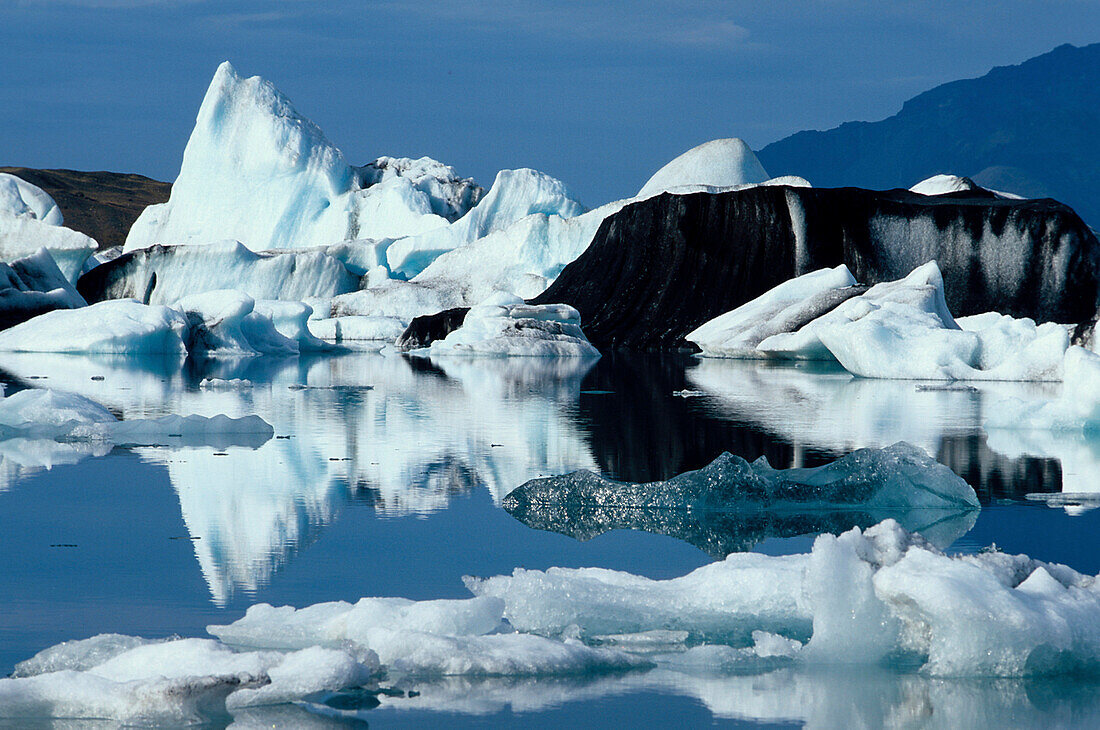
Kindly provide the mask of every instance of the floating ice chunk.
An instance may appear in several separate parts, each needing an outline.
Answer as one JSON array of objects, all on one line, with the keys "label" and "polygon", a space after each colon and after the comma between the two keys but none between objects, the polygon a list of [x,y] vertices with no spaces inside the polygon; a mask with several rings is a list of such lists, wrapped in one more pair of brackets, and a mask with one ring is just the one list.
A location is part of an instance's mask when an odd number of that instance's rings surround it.
[{"label": "floating ice chunk", "polygon": [[329,297],[356,290],[360,279],[350,272],[340,260],[320,250],[254,253],[236,240],[216,240],[198,245],[153,246],[125,254],[83,275],[78,285],[89,301],[124,298],[135,298],[146,303],[173,305],[182,298],[207,291],[234,289],[242,291],[257,299],[286,300],[294,301],[312,297]]},{"label": "floating ice chunk", "polygon": [[501,502],[504,509],[526,525],[586,540],[613,529],[631,529],[669,535],[693,544],[719,560],[734,552],[747,550],[764,539],[826,532],[838,534],[854,527],[869,527],[889,517],[895,518],[910,531],[919,532],[935,544],[945,547],[973,527],[978,507],[977,495],[965,482],[918,449],[903,443],[883,449],[863,449],[822,468],[773,470],[763,458],[751,464],[726,453],[704,469],[685,473],[666,482],[643,484],[619,483],[582,470],[565,476],[532,480],[513,491]]},{"label": "floating ice chunk", "polygon": [[657,629],[687,631],[694,637],[716,642],[747,643],[752,631],[763,630],[798,637],[809,637],[812,615],[801,600],[802,574],[807,562],[806,556],[769,557],[753,553],[733,553],[723,561],[706,565],[684,576],[668,580],[655,580],[619,571],[596,568],[551,568],[545,571],[515,569],[511,576],[464,579],[468,588],[477,596],[496,596],[506,601],[504,615],[517,630],[555,636],[576,624],[584,636],[633,633]]},{"label": "floating ice chunk", "polygon": [[30,671],[45,673],[0,680],[0,717],[102,718],[134,723],[204,723],[227,717],[230,710],[243,706],[296,701],[321,691],[333,691],[360,685],[379,671],[377,655],[359,646],[340,649],[313,647],[297,652],[238,652],[218,642],[204,639],[181,639],[151,642],[133,637],[108,635],[49,649],[30,661]]},{"label": "floating ice chunk", "polygon": [[457,220],[473,208],[485,193],[472,179],[459,177],[453,168],[427,157],[417,159],[386,157],[381,157],[361,168],[364,184],[384,184],[396,178],[407,180],[418,190],[425,194],[430,205],[432,213],[449,221]]},{"label": "floating ice chunk", "polygon": [[243,618],[229,625],[206,627],[209,633],[230,644],[252,648],[297,649],[317,645],[337,646],[346,641],[369,645],[371,631],[377,629],[453,635],[484,635],[501,628],[504,601],[494,598],[418,601],[400,598],[364,598],[354,604],[343,602],[320,603],[299,610],[289,606],[276,607],[260,603],[250,607]]},{"label": "floating ice chunk", "polygon": [[187,319],[177,311],[164,306],[146,306],[132,300],[117,300],[103,302],[79,309],[52,311],[0,332],[0,350],[12,352],[65,352],[74,353],[186,355],[184,339],[190,329]]},{"label": "floating ice chunk", "polygon": [[688,185],[703,185],[721,187],[744,184],[762,183],[769,177],[750,147],[738,137],[710,141],[689,150],[668,163],[655,173],[639,190],[637,198],[645,198],[678,187]]},{"label": "floating ice chunk", "polygon": [[317,645],[332,645],[348,641],[374,650],[389,673],[419,675],[550,675],[622,670],[647,666],[645,661],[617,651],[592,648],[574,640],[559,641],[525,634],[499,633],[505,602],[496,598],[484,597],[464,600],[411,601],[397,598],[364,598],[354,605],[339,603],[320,604],[297,610],[290,607],[275,608],[263,604],[251,607],[244,618],[227,626],[207,626],[208,632],[231,644],[252,647],[292,648]]},{"label": "floating ice chunk", "polygon": [[846,266],[841,265],[833,269],[823,269],[791,279],[751,301],[700,326],[684,337],[699,346],[704,356],[747,358],[758,358],[766,355],[756,348],[762,341],[775,334],[793,332],[835,308],[842,302],[865,291],[856,287],[856,281]]},{"label": "floating ice chunk", "polygon": [[395,241],[388,247],[386,255],[389,269],[396,274],[410,278],[420,273],[430,263],[444,253],[483,237],[493,231],[503,229],[532,214],[553,215],[568,218],[585,212],[585,208],[576,201],[564,183],[542,173],[529,169],[499,171],[490,191],[464,216],[449,226]]},{"label": "floating ice chunk", "polygon": [[461,326],[442,339],[434,341],[426,351],[433,356],[475,355],[492,356],[576,357],[598,357],[599,353],[588,341],[581,330],[579,312],[567,305],[529,305],[513,295],[499,294],[470,309]]},{"label": "floating ice chunk", "polygon": [[530,504],[597,505],[604,509],[645,507],[651,509],[688,509],[787,510],[890,509],[894,510],[929,509],[972,510],[980,506],[974,489],[951,471],[918,448],[902,442],[882,449],[861,449],[822,467],[774,470],[763,456],[752,463],[725,452],[704,469],[686,472],[665,482],[638,484],[617,482],[584,470],[563,476],[535,479],[517,488],[504,499],[504,506],[511,511]]}]

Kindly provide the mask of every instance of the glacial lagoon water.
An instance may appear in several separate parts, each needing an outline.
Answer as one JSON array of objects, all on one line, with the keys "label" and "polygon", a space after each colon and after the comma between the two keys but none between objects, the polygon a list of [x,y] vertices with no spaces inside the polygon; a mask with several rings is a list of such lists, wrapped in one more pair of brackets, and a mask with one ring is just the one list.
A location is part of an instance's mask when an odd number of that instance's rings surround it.
[{"label": "glacial lagoon water", "polygon": [[[984,431],[981,416],[1002,397],[1041,397],[1058,387],[1038,384],[941,384],[858,380],[833,368],[611,353],[596,361],[522,359],[418,360],[396,355],[356,352],[314,357],[213,363],[139,363],[124,358],[0,355],[0,376],[9,388],[44,387],[74,391],[101,402],[123,419],[194,413],[262,416],[276,431],[270,440],[117,448],[12,440],[0,443],[0,675],[48,645],[107,632],[157,637],[205,635],[205,625],[235,621],[254,602],[301,605],[369,596],[403,596],[416,599],[468,597],[463,575],[492,576],[523,568],[600,566],[658,578],[680,576],[737,548],[779,554],[809,551],[818,521],[772,534],[747,534],[728,516],[670,533],[642,517],[631,531],[583,524],[533,530],[499,507],[503,495],[529,479],[584,468],[629,481],[656,481],[705,465],[724,450],[752,459],[765,454],[775,467],[820,465],[856,448],[886,446],[903,439],[926,449],[976,487],[983,506],[981,513],[929,526],[929,537],[956,552],[974,552],[991,545],[1093,574],[1100,572],[1100,515],[1086,493],[1099,490],[1100,443],[1033,433]],[[483,726],[636,725],[640,724],[855,727],[1095,726],[1100,720],[1100,687],[1088,679],[935,680],[903,669],[785,669],[761,674],[723,676],[662,670],[583,678],[407,680],[357,720],[321,717],[292,706],[240,715],[237,723],[314,727],[438,725]],[[861,522],[828,524],[834,532]]]}]

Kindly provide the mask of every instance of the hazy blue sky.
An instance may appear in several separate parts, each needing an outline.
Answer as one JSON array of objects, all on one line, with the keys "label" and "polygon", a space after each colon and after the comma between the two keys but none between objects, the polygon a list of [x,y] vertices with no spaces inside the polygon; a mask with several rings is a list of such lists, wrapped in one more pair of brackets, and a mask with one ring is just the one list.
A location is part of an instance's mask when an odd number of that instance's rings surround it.
[{"label": "hazy blue sky", "polygon": [[632,193],[662,164],[689,147],[716,137],[740,136],[757,148],[802,128],[827,128],[851,119],[878,119],[895,113],[906,98],[945,81],[981,75],[993,66],[1017,63],[1066,42],[1080,45],[1100,40],[1100,2],[1092,0],[970,2],[966,0],[732,0],[725,2],[462,0],[457,2],[306,0],[0,0],[0,164],[139,172],[171,181],[208,81],[219,62],[229,58],[241,73],[270,79],[358,165],[381,155],[432,156],[487,184],[500,168],[531,166],[562,178],[590,205]]}]

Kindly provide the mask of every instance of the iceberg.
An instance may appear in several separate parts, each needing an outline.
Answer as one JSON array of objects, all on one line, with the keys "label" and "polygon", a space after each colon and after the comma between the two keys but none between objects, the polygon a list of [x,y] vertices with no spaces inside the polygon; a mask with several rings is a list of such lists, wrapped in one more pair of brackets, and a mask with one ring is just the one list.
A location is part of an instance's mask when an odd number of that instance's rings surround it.
[{"label": "iceberg", "polygon": [[359,277],[349,272],[341,261],[320,250],[254,253],[238,241],[227,240],[201,245],[151,246],[122,255],[87,272],[79,279],[78,289],[89,302],[126,298],[134,298],[148,304],[172,305],[184,297],[213,290],[238,289],[257,299],[298,301],[311,297],[331,297],[356,290],[359,286]]},{"label": "iceberg", "polygon": [[655,173],[639,190],[637,198],[646,198],[684,185],[702,185],[718,187],[763,183],[769,176],[749,146],[740,138],[730,138],[709,141],[689,150],[668,163]]},{"label": "iceberg", "polygon": [[259,355],[291,356],[305,350],[325,349],[325,344],[309,333],[307,319],[312,310],[306,304],[285,302],[257,302],[247,294],[233,290],[220,290],[185,297],[172,306],[143,304],[130,299],[110,300],[77,309],[51,311],[0,332],[0,351],[127,355],[194,356],[198,358],[215,357],[251,357]]},{"label": "iceberg", "polygon": [[0,333],[0,351],[15,352],[61,352],[73,353],[187,355],[184,340],[190,326],[186,318],[177,311],[163,305],[147,306],[132,300],[111,300],[78,309],[50,311]]},{"label": "iceberg", "polygon": [[124,247],[127,252],[157,244],[201,244],[228,238],[239,240],[252,251],[323,246],[376,233],[406,236],[448,223],[436,210],[458,216],[478,198],[478,188],[469,180],[457,178],[452,169],[433,161],[381,158],[365,169],[353,168],[315,124],[303,117],[272,84],[258,77],[241,78],[227,61],[218,68],[205,95],[168,202],[148,207],[131,228]]},{"label": "iceberg", "polygon": [[479,239],[494,231],[501,230],[530,215],[556,216],[570,218],[586,211],[563,183],[547,175],[531,169],[499,171],[490,191],[464,216],[449,226],[415,236],[410,236],[393,241],[386,250],[386,262],[391,272],[404,278],[412,278],[442,254]]},{"label": "iceberg", "polygon": [[742,306],[705,323],[684,337],[699,346],[704,356],[719,357],[758,358],[767,356],[757,346],[772,335],[793,332],[835,308],[849,298],[864,293],[867,289],[859,287],[847,267],[843,264],[835,268],[818,270],[789,280]]},{"label": "iceberg", "polygon": [[529,305],[514,295],[499,294],[470,309],[460,327],[451,332],[443,339],[435,340],[427,349],[414,352],[440,356],[472,355],[487,356],[578,357],[598,357],[599,353],[587,340],[580,327],[580,315],[574,308],[564,305]]},{"label": "iceberg", "polygon": [[86,303],[60,271],[46,248],[40,248],[36,253],[6,262],[0,262],[0,329],[8,328],[49,311],[84,307]]},{"label": "iceberg", "polygon": [[946,306],[942,276],[935,261],[927,262],[900,280],[859,289],[845,266],[825,269],[786,281],[751,302],[709,321],[686,336],[701,348],[703,357],[766,358],[838,361],[848,372],[860,377],[895,379],[1053,381],[1062,379],[1063,359],[1070,342],[1070,327],[1053,323],[1038,325],[1032,320],[990,312],[956,320]]},{"label": "iceberg", "polygon": [[63,226],[61,213],[53,199],[42,190],[13,175],[0,172],[0,260],[8,262],[34,255],[41,248],[46,248],[67,280],[74,285],[86,259],[97,249],[97,243],[92,238]]}]

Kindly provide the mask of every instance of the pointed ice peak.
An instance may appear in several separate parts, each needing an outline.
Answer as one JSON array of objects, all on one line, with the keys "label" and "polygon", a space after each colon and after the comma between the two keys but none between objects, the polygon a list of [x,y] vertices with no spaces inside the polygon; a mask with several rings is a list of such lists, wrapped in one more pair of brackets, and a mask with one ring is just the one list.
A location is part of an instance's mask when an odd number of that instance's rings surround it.
[{"label": "pointed ice peak", "polygon": [[727,187],[737,185],[762,183],[768,180],[769,176],[749,146],[739,138],[727,138],[710,141],[693,148],[674,159],[659,170],[648,180],[638,193],[638,197],[648,197],[678,187],[693,185],[702,185],[716,187]]}]

